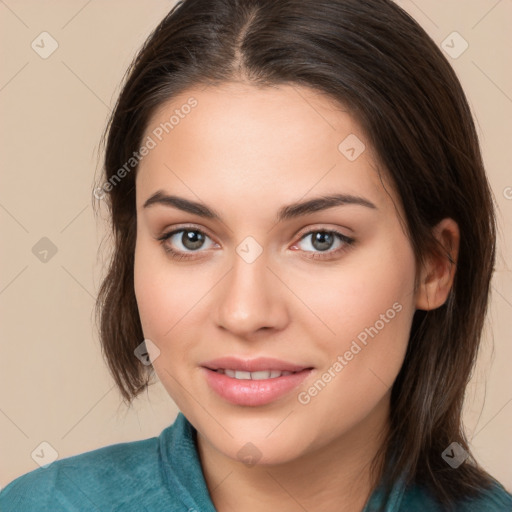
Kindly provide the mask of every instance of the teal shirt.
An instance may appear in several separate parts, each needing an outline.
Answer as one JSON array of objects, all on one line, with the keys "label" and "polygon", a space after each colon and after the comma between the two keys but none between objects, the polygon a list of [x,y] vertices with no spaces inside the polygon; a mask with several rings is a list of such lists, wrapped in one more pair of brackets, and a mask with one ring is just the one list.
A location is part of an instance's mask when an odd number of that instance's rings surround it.
[{"label": "teal shirt", "polygon": [[[0,492],[0,512],[74,512],[82,511],[113,512],[215,512],[204,478],[195,442],[196,430],[180,411],[174,423],[162,431],[158,437],[132,442],[112,445],[74,456],[55,461],[46,467],[36,469],[14,480]],[[443,510],[428,495],[417,488],[403,488],[397,484],[385,512],[431,512]],[[456,509],[461,512],[512,512],[512,496],[506,492],[499,483],[495,488],[477,500],[467,501]],[[363,512],[373,512],[379,503],[379,495],[376,491],[367,503]]]}]

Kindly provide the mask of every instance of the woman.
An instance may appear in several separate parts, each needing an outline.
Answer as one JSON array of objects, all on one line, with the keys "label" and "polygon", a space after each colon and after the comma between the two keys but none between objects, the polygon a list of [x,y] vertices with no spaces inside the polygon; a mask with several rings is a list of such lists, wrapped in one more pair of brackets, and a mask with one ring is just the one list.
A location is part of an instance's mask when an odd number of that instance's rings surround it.
[{"label": "woman", "polygon": [[178,4],[153,32],[134,61],[108,127],[104,182],[93,192],[110,206],[115,245],[110,268],[101,288],[98,306],[102,346],[110,369],[127,403],[146,388],[154,371],[182,412],[158,438],[111,446],[62,460],[16,479],[0,495],[2,510],[52,510],[325,511],[512,510],[512,496],[472,459],[461,421],[464,393],[481,338],[495,253],[495,221],[491,196],[469,107],[455,74],[433,41],[405,12],[388,0],[285,1],[255,0],[187,0]]}]

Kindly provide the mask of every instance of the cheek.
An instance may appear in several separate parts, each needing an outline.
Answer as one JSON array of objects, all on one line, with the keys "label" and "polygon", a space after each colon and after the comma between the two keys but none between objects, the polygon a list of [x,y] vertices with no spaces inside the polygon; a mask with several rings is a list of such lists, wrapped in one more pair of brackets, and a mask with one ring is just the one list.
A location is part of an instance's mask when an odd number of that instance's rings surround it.
[{"label": "cheek", "polygon": [[190,365],[190,354],[204,336],[205,316],[209,312],[205,306],[207,297],[212,288],[212,269],[198,270],[195,265],[186,265],[180,266],[171,261],[163,249],[142,236],[137,243],[135,251],[134,272],[134,289],[144,337],[155,343],[160,351],[160,356],[154,362],[154,367],[162,382],[168,381],[165,370],[174,375],[184,372]]},{"label": "cheek", "polygon": [[159,324],[165,322],[165,301],[162,295],[164,288],[158,284],[156,277],[157,275],[158,263],[145,243],[137,240],[135,252],[134,269],[134,287],[138,310],[145,338],[153,339],[157,339],[156,333],[162,328]]},{"label": "cheek", "polygon": [[346,366],[340,374],[344,373],[344,386],[370,388],[372,383],[378,385],[379,379],[390,386],[394,380],[401,366],[406,350],[413,316],[415,311],[413,290],[415,270],[415,261],[413,251],[407,241],[397,236],[394,240],[390,238],[376,243],[365,251],[361,251],[337,272],[331,274],[329,282],[325,281],[322,293],[308,292],[309,302],[314,304],[312,308],[322,312],[321,316],[332,332],[326,336],[316,336],[317,342],[327,357],[325,362],[329,368],[340,356],[345,356]]},{"label": "cheek", "polygon": [[171,335],[172,330],[181,317],[185,315],[189,305],[197,301],[198,292],[194,282],[183,272],[177,271],[164,250],[146,235],[142,234],[137,241],[135,252],[134,269],[134,289],[144,334],[148,338],[163,341],[166,337]]},{"label": "cheek", "polygon": [[[389,392],[401,368],[407,347],[411,324],[415,309],[412,291],[415,267],[414,256],[408,245],[402,246],[401,252],[396,246],[381,244],[378,251],[368,251],[368,255],[361,254],[353,268],[347,264],[339,273],[334,273],[328,287],[329,292],[316,295],[316,307],[324,311],[324,320],[335,333],[324,336],[314,335],[314,329],[309,329],[310,336],[323,356],[317,377],[297,398],[308,418],[316,418],[315,425],[329,425],[329,427],[311,427],[329,431],[325,435],[337,436],[340,430],[349,431],[376,409]],[[315,301],[315,295],[310,292],[309,298]]]},{"label": "cheek", "polygon": [[173,268],[162,249],[142,240],[136,245],[134,267],[134,282],[135,294],[144,337],[150,340],[158,347],[159,353],[157,357],[152,359],[153,368],[158,378],[172,398],[181,410],[187,410],[187,396],[183,392],[182,382],[187,370],[186,347],[177,342],[180,338],[181,319],[186,315],[192,298],[186,296],[191,287],[185,288],[179,273],[173,272]]},{"label": "cheek", "polygon": [[183,293],[183,287],[179,279],[179,274],[173,271],[162,248],[158,247],[154,242],[148,240],[142,235],[137,241],[135,252],[134,269],[134,286],[136,299],[142,326],[145,337],[155,341],[159,346],[182,315],[181,308]]},{"label": "cheek", "polygon": [[[344,339],[355,336],[364,329],[378,322],[378,327],[382,327],[381,314],[387,330],[390,325],[401,330],[405,327],[401,321],[403,317],[411,314],[411,307],[414,303],[414,289],[415,263],[414,254],[408,242],[400,236],[390,237],[388,233],[385,237],[377,238],[365,248],[360,248],[339,263],[339,266],[318,272],[313,272],[308,276],[292,276],[294,282],[300,295],[305,301],[331,329],[330,345],[335,338]],[[403,309],[398,315],[396,309]],[[399,304],[393,308],[394,303]]]}]

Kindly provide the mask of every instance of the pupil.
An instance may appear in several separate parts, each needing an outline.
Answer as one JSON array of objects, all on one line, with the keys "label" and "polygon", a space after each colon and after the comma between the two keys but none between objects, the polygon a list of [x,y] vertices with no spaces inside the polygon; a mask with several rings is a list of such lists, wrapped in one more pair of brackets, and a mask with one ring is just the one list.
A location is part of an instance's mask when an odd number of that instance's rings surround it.
[{"label": "pupil", "polygon": [[[333,240],[333,236],[331,233],[323,232],[317,232],[313,239],[313,246],[318,250],[323,251],[328,249],[331,247]],[[319,242],[319,244],[316,243]]]},{"label": "pupil", "polygon": [[191,250],[195,249],[200,248],[204,241],[204,237],[198,232],[185,230],[182,236],[182,243],[186,248]]}]

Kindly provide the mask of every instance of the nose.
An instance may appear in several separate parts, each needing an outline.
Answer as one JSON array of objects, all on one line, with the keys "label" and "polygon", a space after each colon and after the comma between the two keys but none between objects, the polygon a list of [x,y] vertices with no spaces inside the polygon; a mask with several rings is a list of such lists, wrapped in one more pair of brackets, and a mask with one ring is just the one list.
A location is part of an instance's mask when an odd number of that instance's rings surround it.
[{"label": "nose", "polygon": [[287,305],[287,289],[276,275],[276,270],[268,268],[269,263],[264,253],[250,264],[236,253],[233,262],[233,267],[219,284],[218,292],[215,298],[215,319],[218,326],[229,331],[238,337],[248,338],[256,332],[270,329],[277,330],[283,329],[289,321],[289,313]]}]

